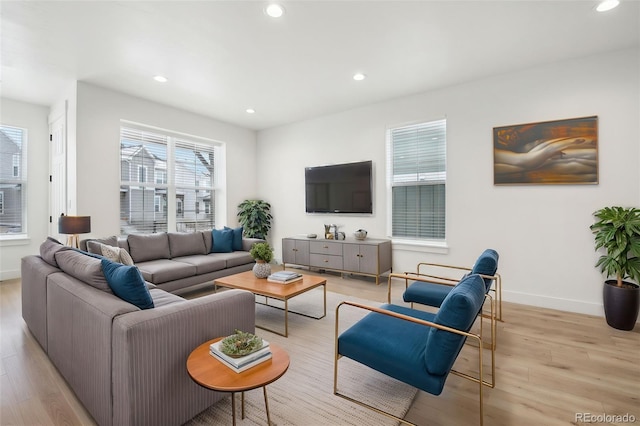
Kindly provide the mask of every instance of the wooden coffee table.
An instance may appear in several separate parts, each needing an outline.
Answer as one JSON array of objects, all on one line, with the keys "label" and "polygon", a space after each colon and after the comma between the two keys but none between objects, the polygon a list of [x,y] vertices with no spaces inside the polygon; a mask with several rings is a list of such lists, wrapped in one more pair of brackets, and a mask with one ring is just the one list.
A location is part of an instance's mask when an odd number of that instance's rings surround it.
[{"label": "wooden coffee table", "polygon": [[[309,275],[303,275],[303,279],[292,283],[286,284],[275,283],[255,277],[253,271],[247,271],[241,273],[215,279],[214,286],[217,290],[217,286],[238,289],[247,290],[256,295],[265,297],[266,302],[263,304],[276,309],[283,309],[269,304],[268,303],[269,298],[279,300],[284,302],[284,309],[285,329],[284,333],[257,325],[256,327],[278,334],[288,338],[288,314],[289,312],[315,319],[320,319],[326,317],[326,280],[320,277]],[[314,316],[299,312],[291,311],[288,308],[288,300],[313,289],[320,286],[323,286],[323,315],[319,316]]]},{"label": "wooden coffee table", "polygon": [[290,362],[288,354],[283,348],[273,343],[269,343],[272,353],[272,358],[242,372],[237,373],[209,354],[209,345],[223,338],[219,337],[206,342],[202,344],[192,351],[187,360],[187,371],[191,378],[200,385],[211,390],[231,393],[233,426],[236,425],[235,392],[241,392],[241,418],[244,419],[244,391],[250,390],[262,387],[264,395],[267,424],[271,426],[266,386],[281,377],[287,371]]}]

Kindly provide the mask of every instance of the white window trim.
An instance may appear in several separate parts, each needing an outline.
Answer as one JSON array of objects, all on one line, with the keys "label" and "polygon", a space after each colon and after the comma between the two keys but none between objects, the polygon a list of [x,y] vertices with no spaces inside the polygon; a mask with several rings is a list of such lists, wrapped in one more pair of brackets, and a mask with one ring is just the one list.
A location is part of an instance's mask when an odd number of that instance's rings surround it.
[{"label": "white window trim", "polygon": [[[22,134],[20,162],[19,167],[19,176],[12,181],[21,185],[22,197],[21,201],[22,207],[21,228],[23,229],[18,233],[0,233],[0,246],[22,245],[29,244],[30,238],[28,235],[28,207],[27,203],[28,193],[28,171],[27,167],[28,145],[28,129],[21,127],[0,123],[4,127],[16,129],[20,130]],[[12,162],[12,177],[13,175],[13,160]]]}]

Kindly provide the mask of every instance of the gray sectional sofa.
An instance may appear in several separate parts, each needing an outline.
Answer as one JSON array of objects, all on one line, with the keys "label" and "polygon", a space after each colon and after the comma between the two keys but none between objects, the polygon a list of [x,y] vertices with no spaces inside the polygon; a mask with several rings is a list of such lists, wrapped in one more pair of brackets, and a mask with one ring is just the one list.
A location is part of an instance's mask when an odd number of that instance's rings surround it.
[{"label": "gray sectional sofa", "polygon": [[136,265],[140,270],[145,280],[156,285],[160,288],[173,293],[181,293],[186,290],[192,290],[204,284],[210,283],[216,278],[250,270],[255,263],[254,259],[250,256],[249,251],[253,244],[264,240],[252,238],[241,238],[241,250],[211,253],[213,245],[212,231],[199,231],[191,233],[174,233],[132,234],[125,237],[117,238],[113,236],[106,239],[88,239],[80,242],[81,249],[94,253],[100,254],[99,249],[95,247],[93,243],[101,243],[122,248],[128,252]]},{"label": "gray sectional sofa", "polygon": [[[245,264],[235,264],[245,258],[243,254],[221,253],[211,254],[188,254],[189,238],[180,235],[177,239],[166,234],[122,240],[119,244],[129,249],[146,280],[155,280],[157,284],[143,281],[138,273],[140,286],[147,288],[155,307],[142,310],[115,295],[111,290],[101,268],[103,260],[99,257],[63,246],[54,240],[46,240],[41,247],[40,254],[22,258],[22,315],[31,332],[87,410],[100,425],[180,425],[219,400],[223,394],[207,390],[194,383],[187,374],[186,361],[189,353],[201,343],[210,339],[231,334],[237,329],[253,332],[255,325],[254,297],[250,292],[230,290],[189,300],[184,299],[163,289],[177,290],[246,268]],[[222,259],[227,267],[220,269]]]}]

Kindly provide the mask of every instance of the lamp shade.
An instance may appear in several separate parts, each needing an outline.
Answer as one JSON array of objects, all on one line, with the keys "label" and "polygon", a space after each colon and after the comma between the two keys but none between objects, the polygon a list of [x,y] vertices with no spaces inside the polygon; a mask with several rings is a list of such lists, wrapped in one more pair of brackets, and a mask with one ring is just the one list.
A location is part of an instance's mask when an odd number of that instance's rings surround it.
[{"label": "lamp shade", "polygon": [[91,232],[91,216],[59,216],[58,231],[61,234],[83,234]]}]

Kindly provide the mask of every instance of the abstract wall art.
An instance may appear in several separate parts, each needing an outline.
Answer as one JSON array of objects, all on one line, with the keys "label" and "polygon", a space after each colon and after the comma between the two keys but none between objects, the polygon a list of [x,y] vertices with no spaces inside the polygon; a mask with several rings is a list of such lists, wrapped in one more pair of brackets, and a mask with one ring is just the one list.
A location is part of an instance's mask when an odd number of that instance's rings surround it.
[{"label": "abstract wall art", "polygon": [[493,128],[494,158],[494,185],[535,184],[598,184],[598,116],[585,117],[507,126]]}]

